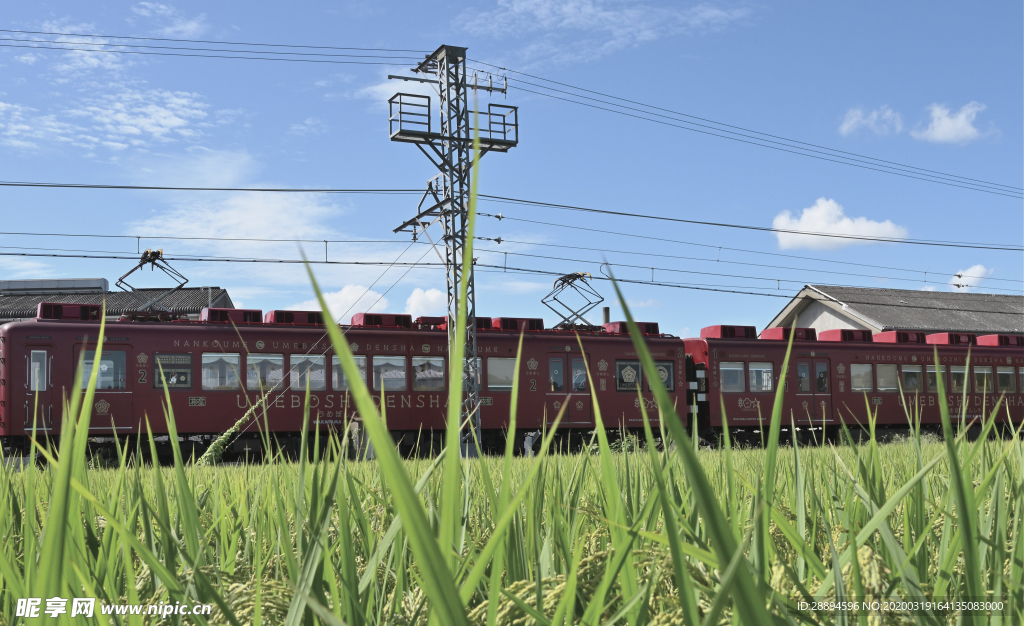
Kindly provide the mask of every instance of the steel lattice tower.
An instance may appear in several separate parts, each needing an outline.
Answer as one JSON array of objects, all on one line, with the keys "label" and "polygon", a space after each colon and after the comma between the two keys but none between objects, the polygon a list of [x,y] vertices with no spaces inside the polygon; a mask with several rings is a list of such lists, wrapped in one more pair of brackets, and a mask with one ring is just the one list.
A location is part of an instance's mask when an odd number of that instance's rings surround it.
[{"label": "steel lattice tower", "polygon": [[[476,336],[474,271],[472,262],[468,273],[463,273],[464,252],[466,248],[474,129],[473,114],[468,103],[469,89],[505,93],[505,83],[496,87],[491,76],[485,85],[480,85],[477,75],[470,84],[466,63],[466,48],[443,45],[411,71],[418,76],[388,76],[392,78],[431,84],[438,98],[438,130],[434,130],[430,97],[416,94],[398,93],[390,99],[389,131],[392,141],[414,143],[440,171],[429,183],[419,206],[418,214],[398,227],[395,232],[411,232],[414,239],[419,235],[427,235],[425,229],[440,219],[443,227],[444,257],[447,280],[447,312],[449,345],[453,345],[458,314],[459,288],[464,283],[467,289],[464,382],[462,423],[468,418],[479,439],[480,417],[479,409],[480,373]],[[480,156],[489,151],[505,152],[518,143],[517,108],[490,103],[486,112],[479,115]],[[466,454],[474,451],[471,432],[465,431],[463,437],[463,449]]]}]

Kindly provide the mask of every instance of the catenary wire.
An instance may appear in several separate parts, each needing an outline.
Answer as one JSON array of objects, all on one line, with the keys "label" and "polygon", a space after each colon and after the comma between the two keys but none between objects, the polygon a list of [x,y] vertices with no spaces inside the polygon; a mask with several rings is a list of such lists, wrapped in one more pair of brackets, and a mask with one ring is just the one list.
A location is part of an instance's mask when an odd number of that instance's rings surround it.
[{"label": "catenary wire", "polygon": [[429,54],[428,50],[377,48],[329,46],[240,42],[235,42],[211,40],[202,40],[167,38],[91,34],[17,30],[11,29],[0,29],[1,32],[20,34],[79,37],[136,40],[145,41],[159,41],[189,43],[203,43],[227,45],[242,45],[271,47],[346,50],[382,51],[393,52],[414,52]]},{"label": "catenary wire", "polygon": [[[1005,244],[998,244],[936,240],[875,237],[818,232],[694,220],[636,213],[621,212],[485,194],[478,194],[479,199],[494,202],[541,207],[633,218],[664,221],[769,232],[778,232],[798,235],[909,244],[996,250],[1023,251],[1024,247],[1011,247]],[[287,188],[247,188],[191,187],[111,185],[9,181],[0,181],[0,186],[20,187],[73,188],[137,190],[202,191],[229,191],[295,193],[423,194],[423,189],[339,189],[323,188],[309,189]]]},{"label": "catenary wire", "polygon": [[[347,261],[329,261],[294,259],[169,256],[168,256],[164,260],[180,262],[204,262],[294,264],[325,265],[396,266],[429,269],[443,269],[445,264],[438,262],[400,262],[372,261],[367,262]],[[752,295],[777,298],[792,299],[792,296],[781,294],[718,288],[681,283],[612,278],[596,275],[594,280],[616,281],[623,283],[745,295]],[[137,256],[37,253],[26,253],[0,252],[0,256],[43,257],[129,260],[136,260]],[[907,303],[901,304],[902,308],[985,313],[1000,315],[1011,315],[1019,317],[1019,312],[1004,312],[987,309],[970,309],[919,305]],[[473,268],[484,268],[506,272],[510,271],[559,277],[566,273],[554,271],[476,263]],[[845,304],[877,304],[877,302],[845,300]],[[424,255],[430,252],[429,248]]]},{"label": "catenary wire", "polygon": [[698,133],[806,157],[830,162],[922,181],[1012,198],[1021,199],[1024,195],[1020,192],[1005,193],[1001,191],[968,184],[962,184],[915,175],[881,167],[874,167],[836,158],[830,158],[799,150],[794,147],[790,149],[759,141],[740,138],[683,125],[597,105],[511,85],[508,87],[537,95],[567,102],[641,120]]},{"label": "catenary wire", "polygon": [[324,63],[329,64],[404,66],[408,63],[367,61],[348,61],[342,60],[268,57],[210,54],[196,54],[126,50],[99,50],[70,47],[47,46],[43,45],[27,45],[0,43],[0,47],[41,49],[85,52],[100,54],[124,54],[154,56],[162,56],[248,60],[312,63]]},{"label": "catenary wire", "polygon": [[[791,143],[820,149],[839,154],[866,159],[888,165],[915,170],[938,176],[948,177],[965,181],[1009,189],[1015,191],[1024,191],[1024,188],[941,172],[877,158],[862,154],[831,148],[818,144],[801,141],[740,126],[733,125],[686,113],[652,105],[602,92],[584,88],[484,62],[478,60],[468,59],[469,61],[490,67],[576,90],[636,105],[650,109],[697,120],[725,128],[729,128]],[[542,88],[554,91],[561,91],[527,82],[520,79],[511,79]],[[562,92],[579,97],[584,97],[568,92]]]}]

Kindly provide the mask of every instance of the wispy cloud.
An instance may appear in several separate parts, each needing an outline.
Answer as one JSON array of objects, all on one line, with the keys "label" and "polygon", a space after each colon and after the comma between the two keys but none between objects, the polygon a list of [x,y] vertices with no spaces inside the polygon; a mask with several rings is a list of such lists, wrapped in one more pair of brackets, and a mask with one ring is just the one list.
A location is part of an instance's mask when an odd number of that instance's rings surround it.
[{"label": "wispy cloud", "polygon": [[923,130],[917,130],[911,131],[911,135],[917,139],[934,143],[967,143],[981,137],[982,133],[975,127],[974,123],[978,113],[986,109],[986,105],[973,101],[966,104],[956,112],[951,114],[950,108],[939,104],[933,104],[929,107],[930,119],[929,125]]},{"label": "wispy cloud", "polygon": [[148,18],[156,22],[158,27],[154,32],[164,37],[191,38],[204,34],[209,28],[205,14],[201,14],[195,17],[189,18],[182,16],[179,10],[172,5],[153,2],[141,2],[132,7],[132,12],[139,17]]},{"label": "wispy cloud", "polygon": [[540,35],[541,39],[528,42],[521,55],[528,58],[550,57],[557,61],[588,60],[599,58],[619,50],[674,35],[718,30],[748,16],[750,12],[747,8],[723,8],[703,3],[688,7],[660,6],[620,0],[498,0],[496,7],[490,10],[467,9],[456,20],[456,24],[475,35],[498,38],[534,36]]},{"label": "wispy cloud", "polygon": [[[775,229],[796,230],[823,233],[877,237],[903,238],[908,235],[907,229],[888,220],[879,222],[863,217],[850,218],[846,215],[843,207],[833,199],[819,198],[813,206],[803,209],[798,218],[787,210],[780,213],[774,218],[772,225]],[[864,240],[785,233],[776,233],[778,244],[781,249],[834,249],[859,244],[872,243]]]},{"label": "wispy cloud", "polygon": [[962,292],[966,292],[979,286],[984,279],[992,275],[993,269],[987,268],[983,265],[977,264],[966,269],[960,270],[949,279],[948,284],[953,291]]},{"label": "wispy cloud", "polygon": [[879,135],[886,135],[890,133],[900,133],[903,129],[903,121],[901,115],[884,104],[881,108],[866,112],[861,108],[852,108],[848,110],[839,128],[839,133],[845,136],[850,135],[860,129],[865,128]]},{"label": "wispy cloud", "polygon": [[323,121],[312,117],[310,117],[299,123],[291,124],[287,133],[294,135],[301,135],[321,134],[327,131],[327,126]]}]

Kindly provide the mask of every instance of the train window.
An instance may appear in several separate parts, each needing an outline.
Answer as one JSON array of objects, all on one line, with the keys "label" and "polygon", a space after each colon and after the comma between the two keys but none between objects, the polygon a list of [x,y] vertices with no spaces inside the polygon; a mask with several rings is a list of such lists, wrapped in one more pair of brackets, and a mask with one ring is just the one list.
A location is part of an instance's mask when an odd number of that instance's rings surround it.
[{"label": "train window", "polygon": [[616,382],[616,391],[630,391],[635,392],[639,387],[642,376],[640,362],[635,360],[616,360],[615,364]]},{"label": "train window", "polygon": [[585,362],[583,358],[571,358],[572,368],[571,370],[572,374],[572,385],[571,392],[585,392],[587,389],[587,374]]},{"label": "train window", "polygon": [[873,366],[870,364],[850,364],[851,380],[851,391],[873,391]]},{"label": "train window", "polygon": [[976,393],[986,393],[990,394],[994,392],[993,366],[974,366],[974,389]]},{"label": "train window", "polygon": [[719,366],[719,370],[721,382],[721,388],[722,392],[745,392],[744,371],[744,364],[741,362],[720,362]]},{"label": "train window", "polygon": [[798,380],[797,391],[800,393],[811,393],[810,372],[810,363],[806,362],[798,362],[797,367],[797,382]]},{"label": "train window", "polygon": [[494,391],[511,391],[516,371],[515,369],[516,359],[512,358],[498,357],[488,357],[487,362],[488,369],[487,378],[487,385],[489,390]]},{"label": "train window", "polygon": [[1024,392],[1024,367],[1018,368],[1019,374],[1018,390],[1021,392]]},{"label": "train window", "polygon": [[240,388],[239,372],[240,362],[240,355],[236,353],[202,353],[202,390],[236,390]]},{"label": "train window", "polygon": [[412,357],[413,385],[413,391],[442,391],[445,389],[444,378],[444,366],[445,361],[444,357]]},{"label": "train window", "polygon": [[1016,393],[1016,384],[1013,367],[997,367],[997,382],[999,391],[1005,393]]},{"label": "train window", "polygon": [[561,358],[549,358],[549,391],[554,392],[561,392],[565,391],[564,360]]},{"label": "train window", "polygon": [[969,394],[969,381],[966,374],[966,366],[950,366],[950,391],[954,393],[962,393],[966,390]]},{"label": "train window", "polygon": [[750,392],[769,392],[773,391],[773,364],[770,362],[750,362],[748,368],[749,376]]},{"label": "train window", "polygon": [[162,389],[166,388],[172,390],[192,389],[192,364],[193,358],[192,353],[154,353],[153,376],[152,375],[154,389]]},{"label": "train window", "polygon": [[902,392],[909,394],[915,394],[923,390],[922,379],[922,366],[918,365],[901,365],[902,381]]},{"label": "train window", "polygon": [[310,391],[322,391],[326,389],[325,357],[321,355],[304,355],[294,354],[289,356],[289,376],[291,389],[297,391],[305,391],[308,383]]},{"label": "train window", "polygon": [[[339,357],[335,355],[332,358],[332,388],[336,391],[346,391],[350,389],[349,383],[341,367]],[[360,373],[360,379],[365,383],[366,377],[366,370],[367,356],[353,356],[352,358],[356,365]]]},{"label": "train window", "polygon": [[[667,391],[674,391],[674,361],[655,361],[655,368],[659,378]],[[649,380],[648,382],[648,390],[650,390]]]},{"label": "train window", "polygon": [[877,383],[877,390],[881,392],[894,392],[899,390],[897,370],[897,365],[893,364],[879,364],[876,369]]},{"label": "train window", "polygon": [[[29,366],[29,391],[45,391],[47,388],[47,352],[44,350],[32,350],[30,355]],[[83,388],[87,386],[88,378],[83,377]],[[91,371],[91,359],[89,365]]]},{"label": "train window", "polygon": [[925,380],[928,392],[938,393],[938,379],[941,377],[945,381],[946,370],[946,366],[942,365],[938,366],[932,365],[928,365],[926,368],[926,375]]},{"label": "train window", "polygon": [[246,358],[247,365],[246,370],[246,385],[249,390],[261,390],[266,391],[278,388],[283,384],[284,376],[284,354],[249,353]]},{"label": "train window", "polygon": [[[100,361],[96,389],[101,390],[123,390],[127,387],[126,355],[125,351],[111,351],[103,350]],[[85,350],[83,370],[81,385],[84,390],[88,385],[94,363],[95,355],[95,350]],[[33,351],[34,356],[37,351]],[[45,351],[40,353],[45,355]]]},{"label": "train window", "polygon": [[829,393],[829,377],[828,364],[825,362],[815,362],[816,382],[816,389],[818,393]]},{"label": "train window", "polygon": [[382,356],[373,356],[373,387],[375,391],[399,391],[405,391],[407,387],[406,366],[406,357]]}]

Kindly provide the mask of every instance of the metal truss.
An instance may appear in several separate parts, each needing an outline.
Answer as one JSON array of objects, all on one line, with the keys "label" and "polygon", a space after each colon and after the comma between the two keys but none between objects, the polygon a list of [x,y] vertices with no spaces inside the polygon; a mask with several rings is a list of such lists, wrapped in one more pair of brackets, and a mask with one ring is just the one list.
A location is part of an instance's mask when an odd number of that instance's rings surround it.
[{"label": "metal truss", "polygon": [[126,280],[130,275],[149,265],[151,270],[159,269],[179,284],[170,288],[145,302],[136,309],[140,312],[160,312],[171,313],[170,309],[160,305],[160,301],[180,290],[188,282],[187,278],[168,264],[163,258],[163,251],[147,249],[142,255],[136,266],[120,277],[116,282],[116,286],[125,291],[135,293],[142,301],[146,298],[139,289],[129,284]]},{"label": "metal truss", "polygon": [[473,117],[483,120],[476,132],[480,142],[480,156],[490,151],[505,152],[518,144],[518,112],[516,107],[490,103],[485,113],[469,110],[468,89],[505,93],[507,83],[496,87],[490,79],[485,86],[467,77],[466,48],[442,45],[411,71],[417,76],[388,76],[393,79],[408,80],[431,85],[438,99],[436,126],[429,96],[399,92],[390,99],[389,132],[392,141],[414,143],[439,171],[430,181],[417,209],[417,215],[397,228],[393,232],[411,232],[414,239],[421,234],[426,235],[428,225],[440,220],[443,226],[444,260],[446,269],[449,345],[453,345],[458,311],[459,287],[464,284],[467,290],[466,311],[465,361],[463,373],[464,396],[461,423],[470,427],[463,430],[463,455],[475,454],[472,429],[480,440],[480,377],[475,318],[475,291],[473,262],[463,274],[463,264],[467,240],[468,210],[472,167]]},{"label": "metal truss", "polygon": [[[588,282],[591,277],[590,273],[577,272],[562,276],[555,281],[551,292],[542,299],[542,303],[557,314],[563,320],[555,328],[589,330],[598,329],[584,318],[586,314],[605,300]],[[584,301],[581,305],[570,303],[566,297],[573,293]]]}]

